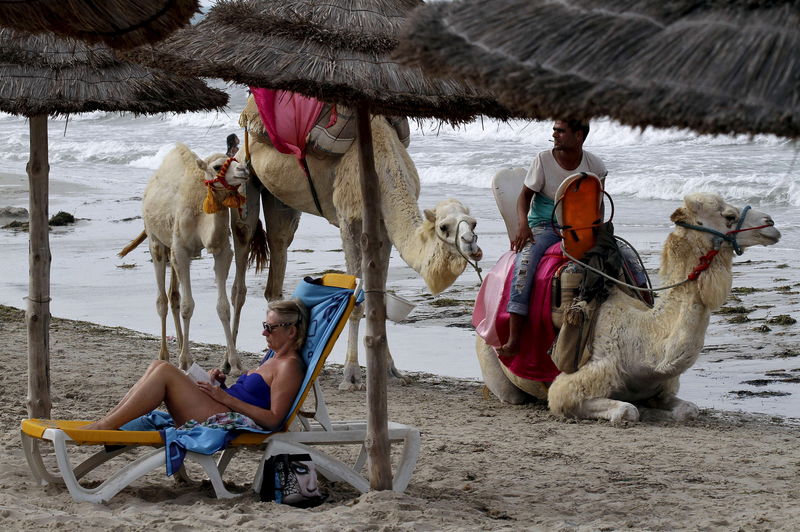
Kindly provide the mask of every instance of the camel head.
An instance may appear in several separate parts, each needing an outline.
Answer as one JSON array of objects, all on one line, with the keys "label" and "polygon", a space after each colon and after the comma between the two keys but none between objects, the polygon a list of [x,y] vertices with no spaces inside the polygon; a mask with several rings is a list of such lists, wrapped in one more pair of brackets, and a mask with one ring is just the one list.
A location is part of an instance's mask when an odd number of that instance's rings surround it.
[{"label": "camel head", "polygon": [[480,260],[482,256],[482,250],[477,244],[477,236],[474,231],[477,223],[475,219],[469,215],[469,209],[458,200],[450,198],[437,204],[434,210],[424,209],[425,219],[432,224],[433,231],[440,240],[455,248],[456,253],[460,250],[464,255],[472,260]]},{"label": "camel head", "polygon": [[474,231],[477,221],[470,216],[468,208],[456,199],[448,199],[439,202],[433,210],[428,209],[424,211],[425,220],[417,229],[417,233],[425,244],[425,251],[419,257],[417,266],[410,265],[421,274],[429,290],[435,295],[450,286],[466,267],[468,259],[475,261],[482,259],[482,250],[477,244],[477,236]]},{"label": "camel head", "polygon": [[[223,176],[225,182],[232,187],[240,188],[246,183],[250,175],[246,165],[241,163],[234,158],[229,158],[225,156],[215,155],[204,161],[198,161],[198,165],[205,164],[206,166],[205,170],[210,176],[207,180],[219,180],[213,184],[217,188],[223,187],[222,182]],[[239,190],[243,191],[244,187]],[[224,174],[220,173],[224,170]]]},{"label": "camel head", "polygon": [[695,193],[685,197],[684,204],[672,214],[671,219],[678,227],[670,234],[665,243],[660,273],[663,280],[668,283],[677,282],[690,278],[696,279],[701,301],[710,309],[719,308],[726,300],[732,286],[732,275],[731,268],[734,252],[741,254],[743,249],[755,245],[770,245],[778,242],[780,235],[769,215],[746,207],[741,209],[727,203],[717,194]]},{"label": "camel head", "polygon": [[774,228],[774,222],[770,216],[765,213],[747,207],[740,209],[725,202],[719,195],[706,193],[693,193],[685,197],[683,206],[674,212],[671,219],[677,225],[690,229],[694,227],[697,233],[708,241],[708,248],[721,241],[721,246],[733,249],[739,255],[747,247],[757,245],[771,245],[777,243],[781,236],[779,231]]},{"label": "camel head", "polygon": [[203,211],[210,215],[220,211],[226,207],[231,208],[241,208],[246,201],[245,194],[245,186],[249,178],[249,173],[245,164],[241,164],[234,158],[219,154],[214,154],[203,160],[197,160],[198,166],[204,171],[206,176],[204,183],[208,187],[207,197],[203,204]]}]

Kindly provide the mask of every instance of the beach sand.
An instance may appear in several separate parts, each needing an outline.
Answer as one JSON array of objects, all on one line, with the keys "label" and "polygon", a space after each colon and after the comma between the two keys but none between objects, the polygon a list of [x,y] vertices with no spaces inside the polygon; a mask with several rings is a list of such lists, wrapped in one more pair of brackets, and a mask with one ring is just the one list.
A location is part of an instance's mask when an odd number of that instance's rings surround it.
[{"label": "beach sand", "polygon": [[[0,382],[3,462],[0,466],[0,526],[4,530],[54,529],[175,530],[224,528],[230,530],[620,530],[799,530],[800,427],[775,417],[703,409],[700,420],[683,424],[642,423],[613,426],[605,422],[565,421],[551,416],[543,403],[509,407],[484,394],[481,383],[416,373],[410,386],[389,385],[389,419],[418,426],[422,433],[422,448],[418,464],[407,493],[377,492],[361,495],[345,484],[322,482],[331,499],[319,508],[304,510],[259,501],[249,488],[260,455],[242,451],[231,464],[227,477],[243,495],[235,500],[216,500],[208,483],[181,486],[158,471],[138,480],[106,504],[75,503],[62,486],[37,487],[29,475],[18,433],[20,419],[26,416],[26,333],[23,311],[0,305]],[[93,419],[111,407],[147,366],[157,349],[157,338],[134,331],[54,318],[51,330],[52,417]],[[329,365],[320,380],[333,418],[364,418],[365,392],[339,392],[340,366]],[[217,362],[219,346],[198,345],[193,351],[200,364],[209,367]],[[253,365],[259,355],[243,352],[245,360]]]}]

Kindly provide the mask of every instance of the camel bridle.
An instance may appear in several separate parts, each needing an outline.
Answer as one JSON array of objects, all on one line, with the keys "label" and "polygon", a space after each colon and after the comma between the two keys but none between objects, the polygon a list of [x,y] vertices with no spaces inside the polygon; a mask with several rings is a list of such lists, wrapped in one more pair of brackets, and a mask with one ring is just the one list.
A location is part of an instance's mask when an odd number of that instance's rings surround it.
[{"label": "camel bridle", "polygon": [[676,222],[676,225],[685,228],[708,233],[714,235],[713,244],[713,249],[719,250],[723,242],[728,242],[731,246],[737,255],[742,255],[743,251],[740,247],[736,238],[738,234],[747,231],[758,230],[773,226],[774,222],[758,226],[742,229],[742,225],[751,206],[748,205],[743,208],[736,225],[735,229],[725,233],[699,225],[690,224],[685,222]]},{"label": "camel bridle", "polygon": [[231,185],[227,182],[226,175],[231,163],[235,161],[235,163],[239,161],[234,157],[229,157],[223,164],[220,169],[217,173],[214,179],[210,180],[204,180],[204,183],[206,186],[213,187],[215,183],[221,184],[225,189],[230,190],[238,190],[238,187]]},{"label": "camel bridle", "polygon": [[[479,282],[482,283],[483,279],[481,274],[482,270],[478,265],[478,260],[471,261],[469,257],[461,250],[461,228],[462,224],[468,225],[467,229],[470,230],[467,220],[460,220],[456,227],[455,242],[456,248],[459,253],[476,272],[479,278]],[[473,232],[473,237],[469,244],[474,244],[477,242],[478,236]],[[442,240],[445,240],[441,237]]]}]

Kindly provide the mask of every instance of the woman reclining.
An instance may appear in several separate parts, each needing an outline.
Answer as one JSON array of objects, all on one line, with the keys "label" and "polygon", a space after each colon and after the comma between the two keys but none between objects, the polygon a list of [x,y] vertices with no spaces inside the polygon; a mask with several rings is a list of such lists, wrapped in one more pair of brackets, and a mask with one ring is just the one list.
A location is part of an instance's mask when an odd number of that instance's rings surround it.
[{"label": "woman reclining", "polygon": [[191,420],[202,422],[213,416],[231,411],[248,417],[261,427],[272,430],[278,428],[288,413],[302,383],[306,369],[299,352],[305,340],[308,324],[308,311],[300,301],[290,300],[275,302],[269,305],[262,335],[266,337],[267,344],[273,354],[255,369],[241,375],[232,387],[225,387],[225,375],[217,368],[209,370],[210,381],[221,384],[195,383],[182,371],[167,361],[159,360],[152,362],[144,374],[115,407],[99,420],[82,428],[91,430],[116,429],[164,404],[178,427]]}]

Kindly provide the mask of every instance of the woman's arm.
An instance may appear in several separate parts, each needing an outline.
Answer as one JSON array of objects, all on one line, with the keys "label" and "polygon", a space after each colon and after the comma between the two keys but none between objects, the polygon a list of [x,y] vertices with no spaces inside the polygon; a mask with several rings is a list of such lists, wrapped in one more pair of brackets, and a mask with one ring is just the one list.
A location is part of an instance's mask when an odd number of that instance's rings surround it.
[{"label": "woman's arm", "polygon": [[273,379],[270,388],[270,409],[265,409],[251,404],[232,396],[218,387],[205,383],[196,383],[199,387],[213,399],[222,404],[228,409],[248,416],[260,426],[272,430],[277,429],[288,413],[302,383],[304,375],[296,365],[293,369],[289,364],[282,364]]}]

